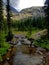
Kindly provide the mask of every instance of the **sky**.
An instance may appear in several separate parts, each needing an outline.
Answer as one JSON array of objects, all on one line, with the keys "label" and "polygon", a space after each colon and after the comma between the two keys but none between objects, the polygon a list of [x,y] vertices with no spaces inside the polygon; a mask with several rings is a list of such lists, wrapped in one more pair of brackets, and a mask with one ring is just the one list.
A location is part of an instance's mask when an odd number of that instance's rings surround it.
[{"label": "sky", "polygon": [[[16,10],[21,11],[23,9],[28,8],[34,6],[44,6],[44,4],[45,0],[10,0],[10,5],[16,9]],[[6,0],[2,0],[5,2],[6,2]]]}]

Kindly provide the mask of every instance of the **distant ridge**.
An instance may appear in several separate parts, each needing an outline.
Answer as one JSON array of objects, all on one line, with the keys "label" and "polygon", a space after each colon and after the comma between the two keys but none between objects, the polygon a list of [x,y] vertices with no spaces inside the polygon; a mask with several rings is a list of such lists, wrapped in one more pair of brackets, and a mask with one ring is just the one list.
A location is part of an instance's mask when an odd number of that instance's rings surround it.
[{"label": "distant ridge", "polygon": [[14,7],[10,6],[10,8],[13,12],[18,13],[18,12]]},{"label": "distant ridge", "polygon": [[[11,5],[10,7],[12,15],[11,18],[15,20],[18,20],[30,17],[37,17],[44,16],[44,11],[42,7],[32,7],[24,9],[19,12],[13,7]],[[6,8],[4,8],[4,13],[6,10]],[[6,18],[6,13],[4,15]]]},{"label": "distant ridge", "polygon": [[[18,12],[15,8],[10,5],[10,10],[14,12],[17,12],[18,14]],[[6,5],[3,1],[3,5],[5,9]]]}]

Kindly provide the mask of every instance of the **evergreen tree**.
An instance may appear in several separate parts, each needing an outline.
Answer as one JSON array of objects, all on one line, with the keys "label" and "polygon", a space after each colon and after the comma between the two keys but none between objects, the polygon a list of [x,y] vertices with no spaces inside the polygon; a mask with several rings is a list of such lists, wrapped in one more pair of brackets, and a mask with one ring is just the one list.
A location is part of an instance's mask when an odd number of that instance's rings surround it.
[{"label": "evergreen tree", "polygon": [[9,6],[10,0],[7,0],[7,19],[8,31],[7,41],[11,41],[11,40],[13,37],[12,32],[12,28],[10,27],[12,27],[11,23],[12,25],[10,15],[10,4]]},{"label": "evergreen tree", "polygon": [[3,9],[2,0],[0,0],[0,48],[1,46],[2,41],[3,42],[2,34],[3,30]]},{"label": "evergreen tree", "polygon": [[48,30],[48,38],[49,36],[49,0],[46,0],[44,8],[45,14],[45,16],[46,26]]},{"label": "evergreen tree", "polygon": [[0,0],[0,31],[2,31],[3,27],[3,6],[2,8],[3,4],[2,6],[2,0]]}]

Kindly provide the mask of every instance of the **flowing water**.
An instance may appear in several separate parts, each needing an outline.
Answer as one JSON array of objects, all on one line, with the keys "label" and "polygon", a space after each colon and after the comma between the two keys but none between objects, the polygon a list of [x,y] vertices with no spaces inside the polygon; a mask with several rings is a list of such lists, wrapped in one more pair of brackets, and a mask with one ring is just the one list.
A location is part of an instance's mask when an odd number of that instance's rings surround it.
[{"label": "flowing water", "polygon": [[[39,55],[33,55],[35,56],[31,55],[22,53],[21,48],[21,43],[19,42],[20,43],[16,45],[17,51],[16,49],[15,55],[13,61],[13,65],[36,65],[41,63],[42,61],[42,56],[41,55],[37,56]],[[25,48],[24,47],[24,49],[25,49]]]}]

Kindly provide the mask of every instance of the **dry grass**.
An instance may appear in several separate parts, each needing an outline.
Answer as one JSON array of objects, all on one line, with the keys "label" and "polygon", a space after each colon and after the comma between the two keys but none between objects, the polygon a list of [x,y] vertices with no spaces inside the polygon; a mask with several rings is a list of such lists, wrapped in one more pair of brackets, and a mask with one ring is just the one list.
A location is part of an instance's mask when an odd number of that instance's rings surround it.
[{"label": "dry grass", "polygon": [[27,35],[27,31],[13,31],[13,34],[21,34],[26,36]]},{"label": "dry grass", "polygon": [[30,36],[28,31],[15,31],[14,29],[12,30],[13,34],[20,34],[31,37],[32,38],[34,38],[35,34],[41,31],[41,30],[36,29],[38,30],[33,30],[31,35]]}]

